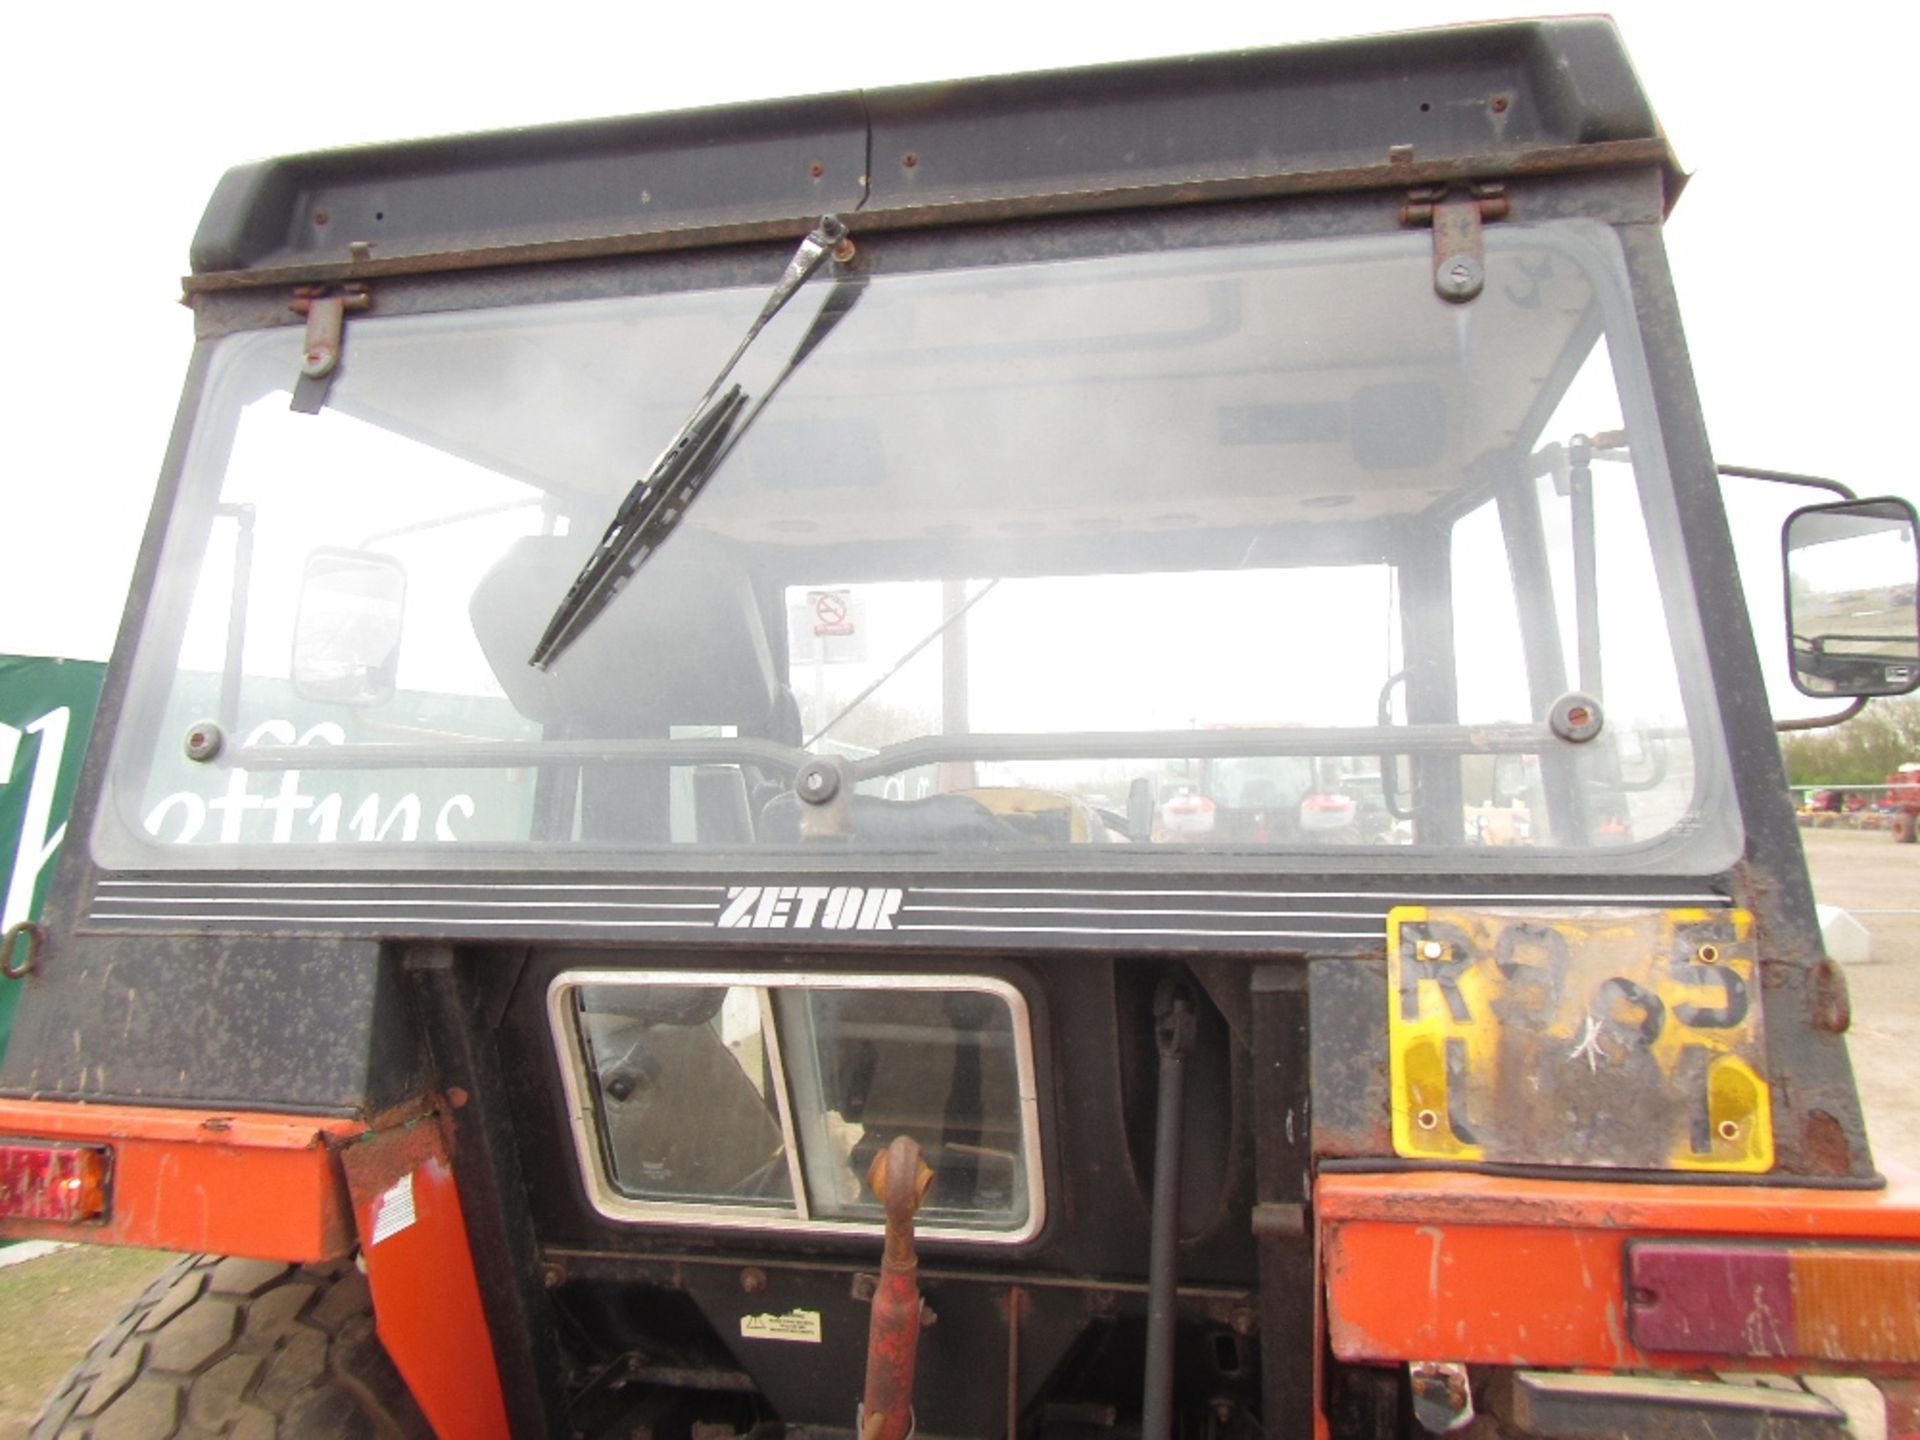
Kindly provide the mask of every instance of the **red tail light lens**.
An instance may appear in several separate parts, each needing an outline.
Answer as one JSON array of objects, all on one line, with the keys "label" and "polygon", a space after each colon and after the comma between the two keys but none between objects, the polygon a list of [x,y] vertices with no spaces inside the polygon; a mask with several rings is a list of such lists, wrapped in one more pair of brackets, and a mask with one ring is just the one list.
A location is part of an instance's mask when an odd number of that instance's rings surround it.
[{"label": "red tail light lens", "polygon": [[0,1219],[73,1223],[99,1218],[106,1210],[108,1153],[107,1148],[23,1140],[0,1140]]},{"label": "red tail light lens", "polygon": [[1911,1364],[1920,1361],[1920,1248],[1892,1245],[1648,1242],[1629,1245],[1630,1332],[1637,1343],[1650,1349],[1748,1356]]}]

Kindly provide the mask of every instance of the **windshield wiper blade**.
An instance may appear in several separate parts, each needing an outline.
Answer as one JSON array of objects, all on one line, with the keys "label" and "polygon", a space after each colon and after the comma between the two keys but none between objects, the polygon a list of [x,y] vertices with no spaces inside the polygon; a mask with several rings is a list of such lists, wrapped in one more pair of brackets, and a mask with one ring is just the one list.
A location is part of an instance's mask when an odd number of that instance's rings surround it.
[{"label": "windshield wiper blade", "polygon": [[546,669],[595,618],[645,559],[665,539],[706,480],[747,398],[736,384],[695,414],[646,478],[631,490],[553,615],[528,661],[535,668]]},{"label": "windshield wiper blade", "polygon": [[[599,542],[550,619],[528,662],[534,668],[546,670],[598,615],[644,560],[659,547],[731,447],[729,438],[747,398],[737,384],[721,395],[721,388],[752,342],[846,237],[846,226],[830,213],[804,238],[755,320],[648,474],[630,489]],[[851,298],[834,307],[831,320],[815,323],[768,392],[746,418],[749,424],[800,362],[851,306]]]}]

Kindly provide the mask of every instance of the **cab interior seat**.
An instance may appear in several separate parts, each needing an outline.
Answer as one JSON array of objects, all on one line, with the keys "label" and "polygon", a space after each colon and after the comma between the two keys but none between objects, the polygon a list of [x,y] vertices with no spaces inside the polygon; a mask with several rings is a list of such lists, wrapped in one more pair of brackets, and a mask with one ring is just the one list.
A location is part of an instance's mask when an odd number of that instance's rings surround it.
[{"label": "cab interior seat", "polygon": [[[481,649],[508,699],[522,715],[543,725],[549,740],[657,739],[695,727],[799,745],[798,708],[774,661],[773,647],[750,576],[726,541],[685,529],[655,551],[548,670],[535,669],[527,659],[586,557],[577,536],[531,536],[518,539],[480,581],[469,600],[469,616]],[[670,840],[670,767],[656,762],[597,761],[579,766],[542,766],[544,787],[578,785],[577,825],[580,840],[664,845]],[[764,788],[767,777],[730,765],[694,766],[694,825],[700,841],[749,843],[754,837],[754,790]],[[631,656],[650,656],[647,682],[631,683]]]}]

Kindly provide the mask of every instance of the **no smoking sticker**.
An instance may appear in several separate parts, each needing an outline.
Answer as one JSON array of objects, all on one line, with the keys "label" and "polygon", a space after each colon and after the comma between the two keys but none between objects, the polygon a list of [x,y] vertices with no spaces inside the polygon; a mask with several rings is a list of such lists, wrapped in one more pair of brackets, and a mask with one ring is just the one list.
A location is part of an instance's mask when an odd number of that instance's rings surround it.
[{"label": "no smoking sticker", "polygon": [[808,591],[808,603],[813,615],[813,634],[818,637],[849,636],[855,633],[850,593],[845,590]]}]

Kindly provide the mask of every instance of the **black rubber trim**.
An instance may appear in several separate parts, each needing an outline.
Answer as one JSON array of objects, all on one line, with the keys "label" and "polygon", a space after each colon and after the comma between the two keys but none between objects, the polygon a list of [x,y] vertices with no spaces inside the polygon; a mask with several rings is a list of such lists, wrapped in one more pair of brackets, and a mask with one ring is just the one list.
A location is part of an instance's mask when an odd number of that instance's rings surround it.
[{"label": "black rubber trim", "polygon": [[1319,1173],[1465,1173],[1527,1179],[1627,1183],[1869,1191],[1886,1189],[1886,1178],[1877,1172],[1869,1176],[1784,1176],[1776,1172],[1763,1174],[1551,1166],[1495,1162],[1457,1162],[1379,1157],[1331,1157],[1320,1160],[1316,1168]]}]

